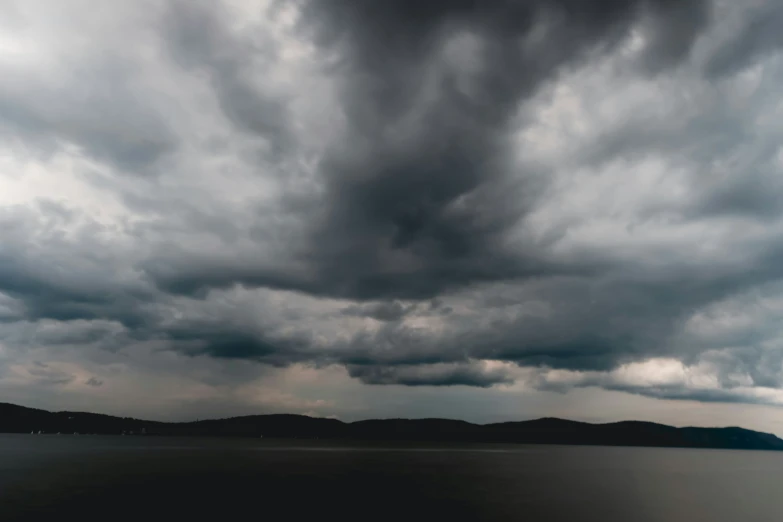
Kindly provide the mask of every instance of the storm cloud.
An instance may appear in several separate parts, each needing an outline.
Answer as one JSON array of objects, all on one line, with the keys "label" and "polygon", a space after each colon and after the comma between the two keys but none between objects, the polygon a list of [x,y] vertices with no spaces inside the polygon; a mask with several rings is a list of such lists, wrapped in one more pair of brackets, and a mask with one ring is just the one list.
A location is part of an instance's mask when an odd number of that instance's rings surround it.
[{"label": "storm cloud", "polygon": [[[590,387],[667,399],[783,404],[783,333],[781,329],[783,129],[778,91],[783,43],[775,29],[783,11],[770,3],[697,0],[441,0],[120,1],[96,11],[80,0],[28,3],[0,0],[0,137],[0,226],[0,377],[109,393],[130,360],[143,375],[159,361],[179,377],[175,360],[196,361],[187,378],[214,386],[245,385],[256,367],[261,374],[294,367],[322,374],[337,369],[371,387],[509,387],[574,392]],[[321,405],[285,396],[279,404]]]}]

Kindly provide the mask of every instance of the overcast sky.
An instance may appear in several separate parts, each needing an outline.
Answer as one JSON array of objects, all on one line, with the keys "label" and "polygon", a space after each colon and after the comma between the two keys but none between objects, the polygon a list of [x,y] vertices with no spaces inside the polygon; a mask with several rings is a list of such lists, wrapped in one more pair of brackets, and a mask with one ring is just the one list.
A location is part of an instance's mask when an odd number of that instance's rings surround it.
[{"label": "overcast sky", "polygon": [[0,0],[0,400],[50,409],[77,409],[158,419],[184,419],[284,411],[342,418],[442,416],[485,422],[553,415],[598,422],[634,418],[683,425],[739,425],[783,434],[783,32],[783,3],[771,0],[225,0]]}]

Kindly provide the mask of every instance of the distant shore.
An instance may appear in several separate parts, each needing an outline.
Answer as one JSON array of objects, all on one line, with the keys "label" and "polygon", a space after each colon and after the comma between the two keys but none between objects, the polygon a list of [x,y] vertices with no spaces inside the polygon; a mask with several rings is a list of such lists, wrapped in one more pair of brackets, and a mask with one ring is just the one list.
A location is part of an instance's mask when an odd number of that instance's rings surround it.
[{"label": "distant shore", "polygon": [[458,420],[440,419],[397,419],[367,420],[348,423],[337,420],[286,414],[258,415],[189,422],[159,422],[81,412],[52,412],[0,402],[0,433],[53,434],[82,434],[139,436],[230,437],[277,439],[320,439],[352,441],[411,441],[441,443],[504,443],[711,448],[767,450],[783,450],[783,440],[773,435],[737,427],[715,428],[675,427],[648,422],[630,421],[602,424],[595,424],[552,418],[480,425]]}]

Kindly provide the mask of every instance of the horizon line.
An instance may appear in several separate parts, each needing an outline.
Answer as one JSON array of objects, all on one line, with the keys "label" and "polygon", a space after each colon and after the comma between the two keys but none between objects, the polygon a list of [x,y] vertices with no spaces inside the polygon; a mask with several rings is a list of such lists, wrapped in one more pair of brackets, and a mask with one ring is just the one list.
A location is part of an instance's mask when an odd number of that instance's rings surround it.
[{"label": "horizon line", "polygon": [[305,417],[313,419],[338,421],[343,424],[352,424],[373,421],[392,421],[396,420],[409,421],[435,420],[457,422],[478,426],[487,426],[510,423],[534,422],[544,420],[552,420],[597,426],[627,423],[637,423],[662,426],[677,429],[741,429],[770,435],[780,438],[777,434],[768,432],[760,431],[736,425],[718,426],[676,426],[659,422],[632,419],[604,422],[591,422],[558,417],[548,416],[517,420],[511,420],[483,423],[472,422],[467,420],[442,417],[401,417],[369,418],[352,421],[346,421],[333,417],[321,417],[299,413],[265,413],[209,418],[198,418],[194,420],[176,421],[166,421],[152,420],[128,416],[115,415],[91,411],[61,410],[56,411],[32,407],[10,402],[0,402],[0,406],[5,405],[56,414],[68,413],[98,415],[153,423],[168,424],[186,424],[234,419],[241,418],[271,416],[286,416]]}]

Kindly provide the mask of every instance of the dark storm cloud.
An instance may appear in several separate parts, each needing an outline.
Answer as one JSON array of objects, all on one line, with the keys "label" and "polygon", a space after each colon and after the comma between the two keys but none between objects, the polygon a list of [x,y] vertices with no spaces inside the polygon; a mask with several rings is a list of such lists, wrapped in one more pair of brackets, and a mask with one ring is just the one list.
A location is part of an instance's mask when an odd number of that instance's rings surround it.
[{"label": "dark storm cloud", "polygon": [[[363,298],[388,295],[421,298],[476,281],[545,275],[575,268],[554,266],[539,245],[529,245],[524,254],[511,254],[502,244],[503,235],[530,210],[544,190],[544,175],[531,166],[515,166],[528,171],[522,182],[513,185],[505,175],[509,167],[508,124],[521,103],[561,68],[614,45],[635,21],[649,12],[664,19],[673,14],[667,2],[544,2],[528,1],[368,2],[313,2],[311,18],[321,45],[338,49],[345,56],[341,71],[347,78],[343,102],[350,121],[346,147],[336,150],[323,162],[330,196],[325,224],[317,229],[320,280],[330,281],[336,293]],[[450,44],[466,63],[448,64]],[[651,50],[669,35],[663,31],[652,36]],[[658,51],[667,55],[682,52],[662,47]],[[700,25],[681,41],[691,42]],[[694,10],[707,9],[702,2],[692,2]]]},{"label": "dark storm cloud", "polygon": [[[115,289],[113,280],[104,285],[100,279],[103,274],[99,260],[86,255],[78,262],[71,258],[74,252],[59,251],[61,255],[70,258],[61,262],[59,266],[53,262],[59,239],[55,226],[69,221],[70,217],[61,207],[45,204],[38,209],[47,217],[43,219],[35,212],[7,208],[0,212],[0,225],[4,224],[4,249],[0,251],[0,291],[24,303],[31,318],[73,319],[102,317],[106,312],[104,306],[116,306],[115,298],[106,292]],[[28,237],[36,237],[48,247],[42,250],[35,244],[27,242]]]},{"label": "dark storm cloud", "polygon": [[92,387],[99,387],[103,386],[104,383],[105,382],[94,377],[90,377],[86,382],[85,380],[85,384]]},{"label": "dark storm cloud", "polygon": [[[560,265],[548,257],[543,245],[529,244],[523,253],[509,251],[503,240],[510,228],[525,217],[545,191],[547,174],[530,165],[512,165],[508,126],[521,103],[565,67],[612,48],[637,21],[652,21],[647,57],[654,62],[670,64],[684,56],[707,18],[708,4],[702,1],[678,2],[651,0],[599,2],[567,1],[436,1],[336,1],[306,2],[302,33],[314,38],[324,56],[340,56],[332,70],[342,85],[341,102],[347,121],[346,133],[321,162],[321,174],[327,183],[323,218],[316,223],[303,256],[311,274],[296,277],[275,275],[266,270],[239,270],[224,266],[207,266],[192,272],[151,265],[149,273],[165,289],[191,293],[209,286],[228,287],[235,282],[263,286],[289,283],[290,287],[316,294],[366,299],[389,297],[422,299],[476,282],[586,271],[582,263]],[[232,48],[192,28],[187,34],[198,40],[187,47],[222,57]],[[526,175],[511,180],[508,169],[522,169]],[[224,52],[213,50],[220,43]]]},{"label": "dark storm cloud", "polygon": [[50,319],[64,321],[109,319],[116,321],[130,328],[139,327],[148,320],[148,316],[143,307],[153,294],[140,288],[119,288],[112,282],[95,280],[90,277],[75,278],[73,273],[67,275],[54,273],[28,259],[17,259],[0,255],[0,291],[22,303],[25,309],[24,316],[27,320]]},{"label": "dark storm cloud", "polygon": [[[206,294],[206,289],[236,284],[294,289],[310,294],[382,301],[345,308],[344,313],[395,322],[407,313],[393,298],[423,299],[482,282],[545,279],[555,281],[546,297],[555,315],[548,318],[506,317],[489,330],[467,321],[443,339],[426,339],[397,324],[355,336],[350,343],[316,358],[344,363],[366,382],[425,382],[419,375],[394,369],[445,362],[464,364],[473,357],[566,369],[609,370],[624,361],[670,353],[667,335],[690,311],[752,283],[753,275],[702,271],[693,275],[691,266],[646,282],[647,273],[623,272],[630,267],[586,254],[573,262],[553,258],[546,243],[531,241],[511,251],[505,239],[512,226],[518,225],[546,194],[547,173],[531,165],[513,164],[508,136],[511,119],[521,104],[567,67],[612,49],[638,23],[645,28],[647,40],[641,64],[656,73],[683,61],[711,16],[708,2],[630,1],[605,2],[471,1],[428,2],[346,1],[307,2],[302,33],[313,36],[322,53],[340,56],[332,71],[340,80],[342,108],[348,120],[345,134],[320,163],[326,186],[324,218],[314,225],[306,255],[307,275],[232,263],[173,265],[161,260],[148,264],[148,272],[165,291]],[[221,40],[224,30],[204,30],[202,13],[194,19],[178,17],[182,51],[202,66],[214,57],[231,55],[232,44]],[[252,336],[206,344],[205,353],[217,356],[300,360],[301,353]],[[638,136],[637,143],[619,142],[599,152],[608,159],[633,148],[676,147],[681,143],[662,129],[657,136]],[[722,198],[718,192],[702,203],[703,213],[746,208],[741,191],[729,190],[730,198]],[[773,266],[766,266],[759,282],[775,275]],[[214,76],[215,81],[234,82],[230,74]],[[604,278],[599,291],[590,290],[596,278]],[[430,380],[450,382],[451,377],[441,375]]]},{"label": "dark storm cloud", "polygon": [[[690,340],[685,343],[677,338],[684,321],[696,311],[711,303],[715,303],[783,276],[778,264],[779,252],[771,253],[766,245],[755,245],[756,251],[747,248],[748,256],[735,266],[728,265],[668,267],[666,273],[634,272],[630,266],[618,266],[600,278],[571,278],[553,279],[503,298],[486,289],[483,299],[485,303],[494,303],[499,310],[529,301],[548,302],[547,314],[541,315],[515,312],[501,315],[486,325],[492,308],[479,301],[471,305],[484,313],[464,319],[455,319],[446,333],[439,336],[424,336],[405,326],[390,324],[374,332],[355,336],[350,346],[339,354],[339,360],[355,367],[383,364],[389,367],[434,364],[440,362],[465,362],[471,359],[508,361],[523,366],[535,366],[569,370],[608,372],[622,364],[654,357],[673,357],[692,364],[705,350],[757,345],[752,350],[734,352],[723,364],[725,374],[740,372],[748,375],[756,386],[780,386],[780,356],[759,346],[767,334],[744,331],[704,343]],[[391,370],[384,377],[383,382],[391,382],[396,374]],[[724,379],[723,385],[730,386],[730,380]]]},{"label": "dark storm cloud", "polygon": [[513,377],[501,370],[487,370],[474,363],[463,363],[461,364],[438,364],[426,366],[421,365],[413,366],[366,366],[348,365],[347,368],[350,376],[357,378],[367,384],[383,385],[426,386],[469,386],[485,388],[500,384],[513,384]]},{"label": "dark storm cloud", "polygon": [[[203,359],[250,360],[280,367],[298,363],[321,367],[339,363],[364,384],[491,386],[513,382],[512,366],[608,373],[623,364],[665,357],[696,364],[708,350],[724,350],[725,359],[715,362],[723,391],[617,384],[606,377],[582,383],[665,398],[733,400],[739,372],[757,386],[780,387],[780,355],[762,346],[766,336],[737,329],[706,340],[683,333],[694,312],[782,278],[783,238],[773,225],[780,216],[778,142],[764,139],[718,88],[684,94],[688,107],[675,106],[659,120],[625,113],[616,127],[591,131],[574,164],[594,169],[656,155],[673,157],[692,171],[684,184],[687,198],[664,197],[628,217],[626,232],[579,229],[613,209],[563,207],[564,219],[534,215],[561,192],[575,166],[567,163],[564,172],[523,154],[514,134],[535,119],[526,109],[566,73],[601,60],[625,45],[632,31],[645,35],[630,74],[654,82],[678,75],[713,20],[710,2],[699,0],[309,0],[295,34],[315,45],[314,60],[335,89],[338,117],[328,121],[326,145],[312,162],[297,132],[303,132],[286,95],[273,87],[273,66],[286,53],[269,35],[238,29],[229,10],[210,2],[169,1],[157,28],[166,66],[174,66],[177,80],[190,81],[214,97],[221,132],[194,127],[190,161],[172,165],[172,179],[157,186],[155,176],[116,188],[127,181],[108,177],[95,185],[104,191],[119,190],[122,202],[141,217],[117,233],[134,244],[122,251],[90,239],[108,232],[99,226],[68,242],[58,230],[79,217],[65,207],[41,205],[37,216],[8,219],[25,226],[6,233],[0,253],[0,293],[12,300],[7,309],[32,321],[57,320],[68,327],[36,338],[44,345],[144,342]],[[96,106],[80,105],[60,121],[43,120],[40,102],[50,91],[0,92],[0,117],[22,140],[67,141],[83,146],[87,154],[125,170],[145,169],[166,176],[156,162],[179,147],[179,138],[133,95],[133,64],[89,62],[98,76]],[[288,166],[306,164],[313,169],[313,195],[284,194],[273,210],[239,210],[242,187],[227,191],[215,179],[244,161],[265,193],[270,180],[292,185]],[[774,49],[779,43],[756,13],[753,22],[708,61],[707,75],[726,77]],[[705,226],[704,244],[632,233],[634,226],[667,221],[672,238],[690,227]],[[715,239],[705,225],[747,217],[766,232]],[[231,149],[228,137],[261,145],[249,161],[241,148]],[[243,292],[276,296],[256,306]],[[81,328],[83,321],[108,321],[113,327]],[[692,107],[683,124],[675,112]],[[189,182],[204,190],[188,192]],[[576,115],[567,126],[579,128]]]},{"label": "dark storm cloud", "polygon": [[317,355],[309,352],[310,343],[308,339],[277,336],[251,331],[245,331],[238,327],[219,325],[193,324],[195,325],[180,325],[174,328],[163,329],[163,338],[169,340],[173,349],[194,356],[205,356],[223,359],[247,359],[275,366],[287,366],[293,363],[317,359]]}]

